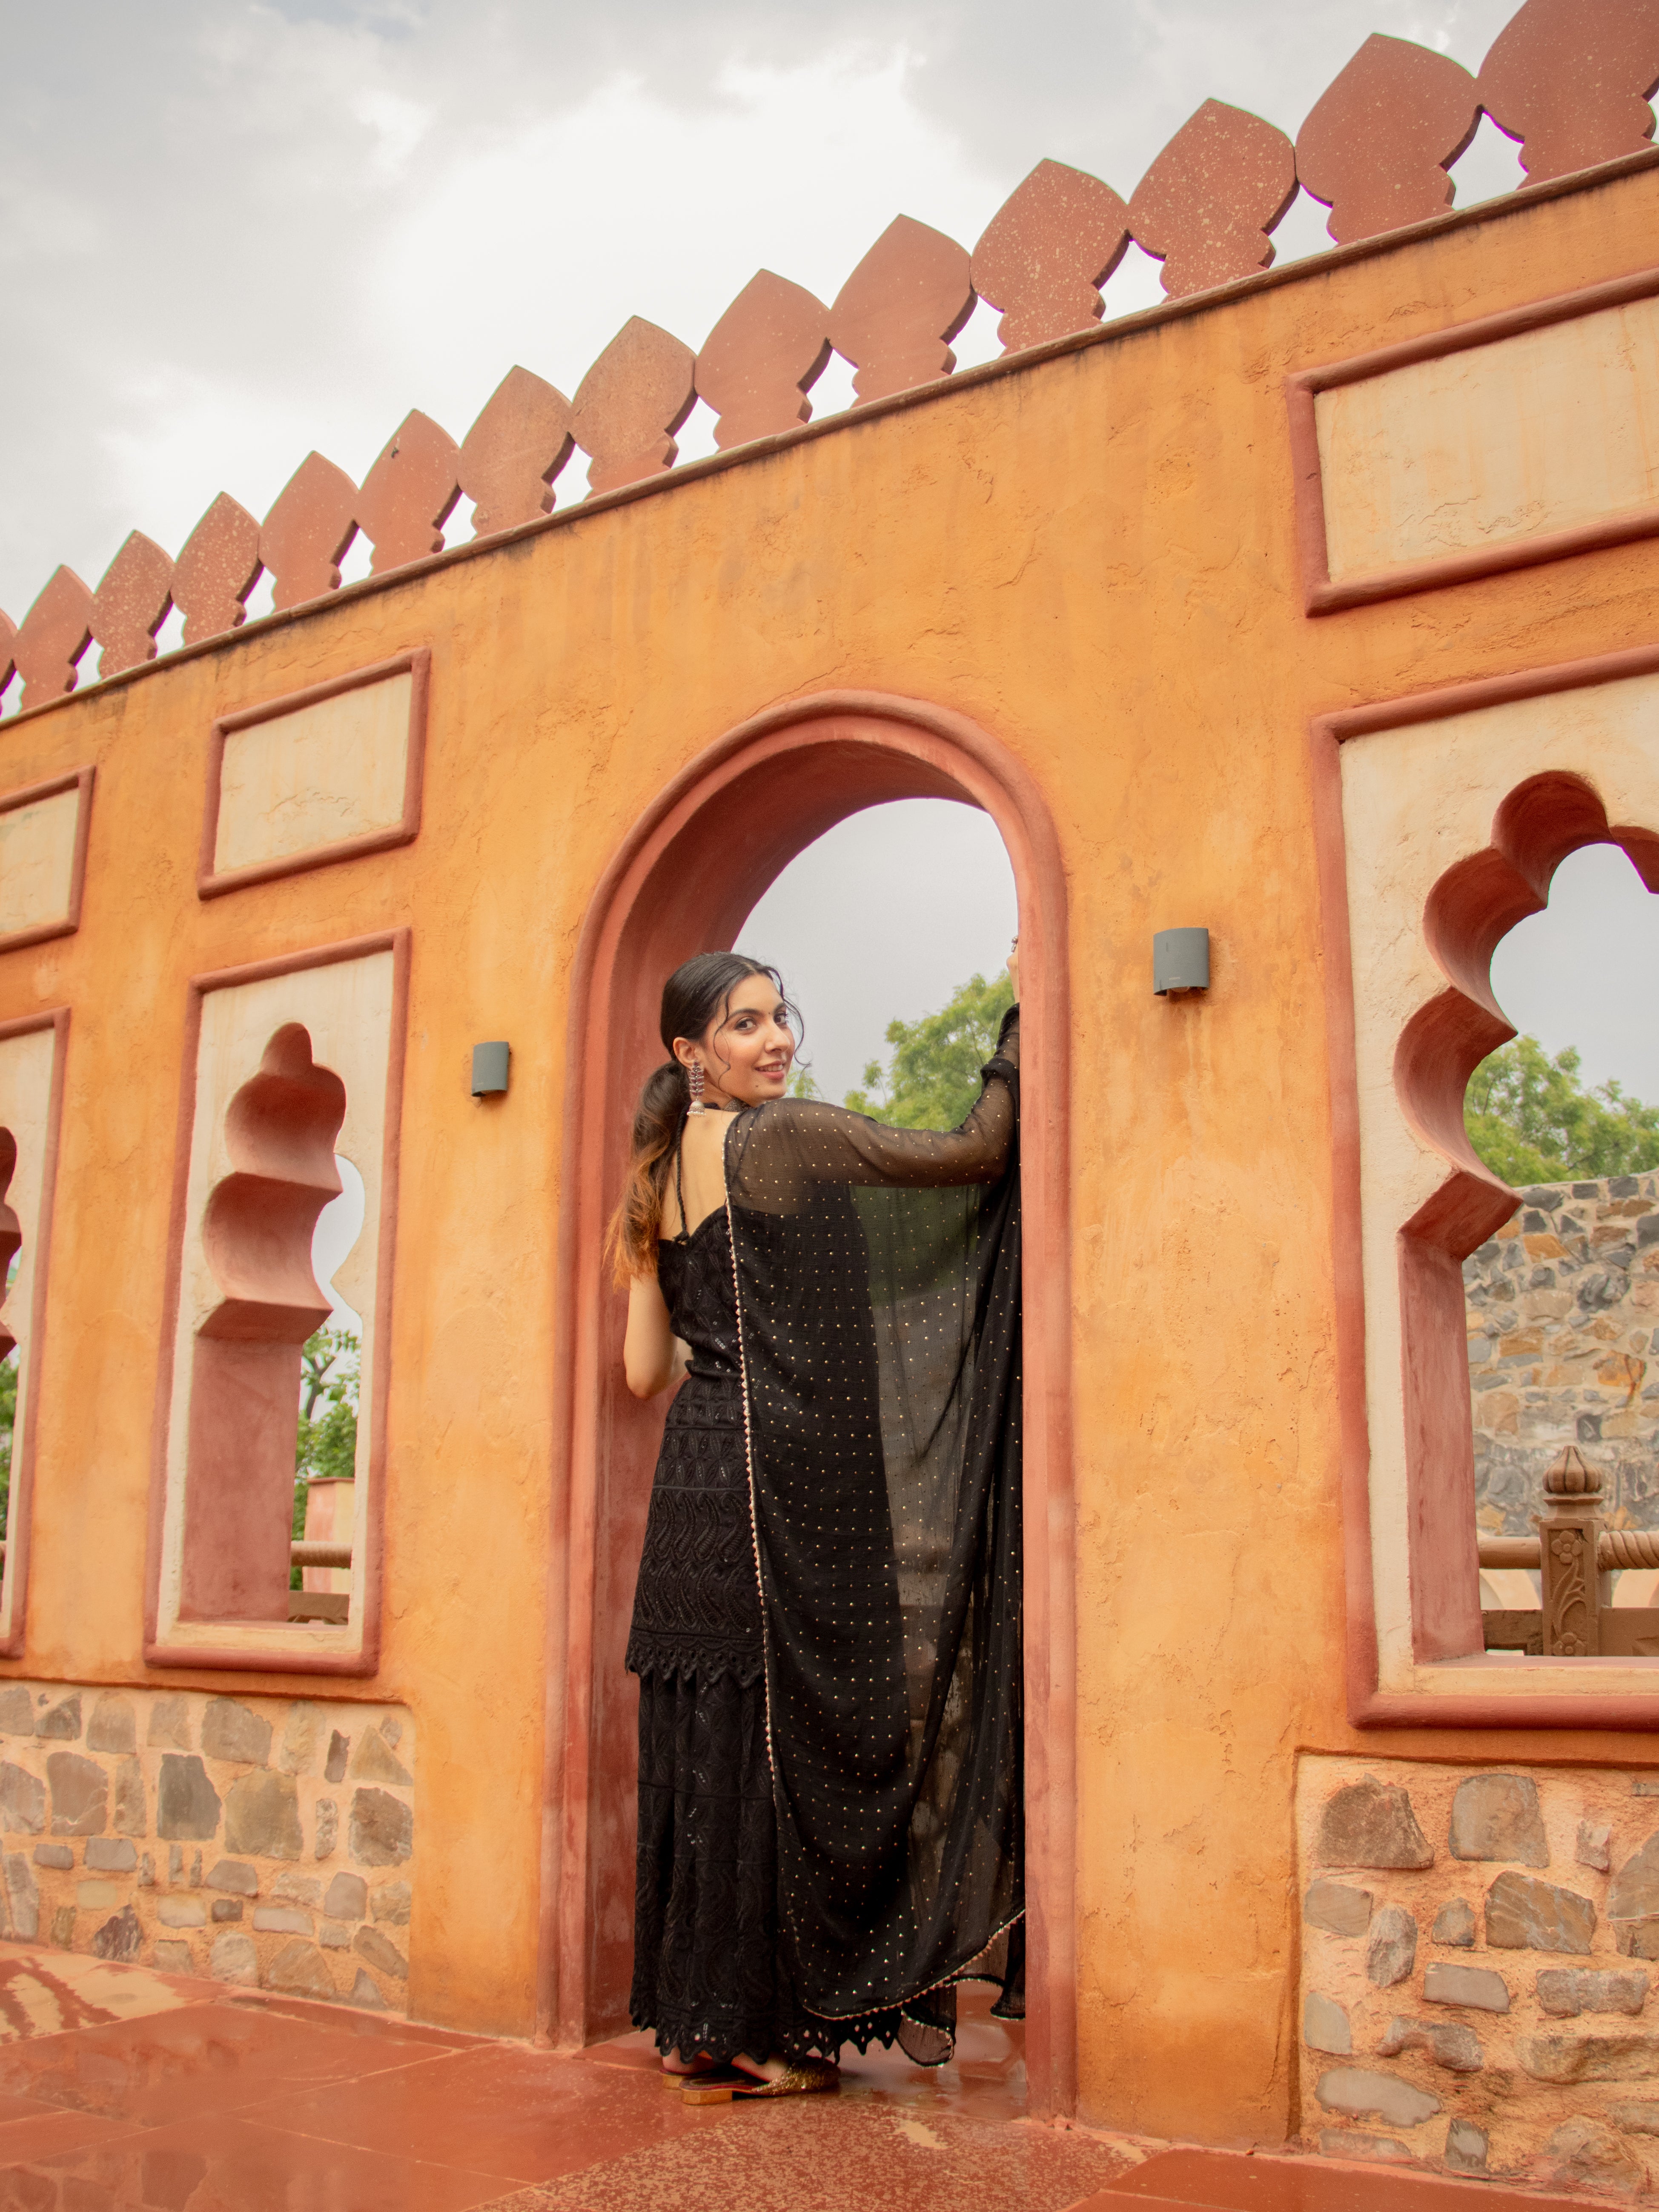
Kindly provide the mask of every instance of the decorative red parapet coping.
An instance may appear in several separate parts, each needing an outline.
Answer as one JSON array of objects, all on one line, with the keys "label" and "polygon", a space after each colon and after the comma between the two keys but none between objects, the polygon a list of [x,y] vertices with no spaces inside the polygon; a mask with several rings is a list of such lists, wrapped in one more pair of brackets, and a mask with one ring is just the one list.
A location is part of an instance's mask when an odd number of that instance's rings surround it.
[{"label": "decorative red parapet coping", "polygon": [[1261,118],[1210,99],[1170,138],[1126,203],[1109,184],[1051,161],[1040,161],[994,216],[973,251],[904,215],[888,226],[827,307],[802,287],[762,270],[717,322],[701,353],[644,319],[632,318],[593,362],[572,401],[522,367],[511,369],[460,444],[421,412],[409,414],[359,486],[318,453],[308,455],[261,523],[222,493],[173,562],[137,531],[125,542],[95,592],[60,566],[18,626],[0,611],[0,696],[18,674],[26,708],[71,691],[94,640],[104,678],[155,657],[155,635],[173,606],[185,612],[187,645],[230,632],[262,574],[271,573],[277,611],[337,589],[343,557],[359,533],[371,544],[376,576],[444,550],[444,526],[463,496],[473,501],[475,538],[518,527],[553,508],[552,484],[577,447],[588,457],[588,496],[619,489],[673,467],[677,434],[700,398],[715,413],[720,450],[797,428],[811,416],[808,394],[834,351],[852,363],[860,404],[914,388],[955,369],[950,343],[981,297],[998,310],[1005,353],[1053,343],[1102,320],[1101,288],[1133,240],[1162,265],[1163,289],[1172,301],[1255,275],[1273,261],[1273,233],[1300,192],[1328,207],[1332,240],[1347,246],[1443,214],[1453,199],[1449,172],[1485,115],[1515,142],[1531,186],[1644,151],[1655,134],[1650,98],[1659,88],[1659,7],[1646,0],[1524,0],[1475,72],[1413,42],[1376,33],[1368,39],[1310,112],[1295,140]]}]

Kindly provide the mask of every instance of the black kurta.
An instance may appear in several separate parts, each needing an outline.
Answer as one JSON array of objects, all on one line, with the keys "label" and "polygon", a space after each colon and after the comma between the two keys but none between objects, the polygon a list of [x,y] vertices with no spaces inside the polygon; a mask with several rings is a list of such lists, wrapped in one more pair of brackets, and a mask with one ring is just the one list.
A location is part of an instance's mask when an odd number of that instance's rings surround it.
[{"label": "black kurta", "polygon": [[949,2056],[956,1981],[969,1972],[1004,1984],[1000,2010],[1021,2009],[1022,1818],[1020,1800],[1019,1294],[1017,1031],[1011,1021],[975,1110],[956,1133],[896,1130],[817,1102],[783,1101],[736,1115],[725,1140],[728,1207],[659,1249],[659,1281],[692,1366],[669,1412],[647,1526],[627,1663],[642,1678],[634,2019],[666,2050],[833,2054],[840,2041],[899,2040],[918,2059]]}]

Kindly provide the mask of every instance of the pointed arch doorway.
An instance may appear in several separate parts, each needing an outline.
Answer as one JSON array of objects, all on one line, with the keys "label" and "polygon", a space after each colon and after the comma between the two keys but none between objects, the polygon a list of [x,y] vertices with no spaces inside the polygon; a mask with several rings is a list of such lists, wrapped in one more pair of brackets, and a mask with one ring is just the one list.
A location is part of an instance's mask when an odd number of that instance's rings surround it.
[{"label": "pointed arch doorway", "polygon": [[1073,1514],[1072,1510],[1066,903],[1059,845],[1047,803],[1026,769],[977,725],[948,710],[884,694],[838,691],[779,706],[729,732],[689,764],[634,826],[599,882],[586,918],[572,976],[559,1242],[553,1449],[556,1532],[550,1570],[547,1727],[538,1992],[538,2033],[573,2046],[624,2030],[631,1964],[635,1762],[634,1693],[622,1662],[661,1418],[660,1407],[633,1401],[621,1382],[623,1298],[611,1291],[602,1255],[605,1221],[619,1187],[633,1106],[644,1076],[663,1057],[654,1024],[662,979],[694,951],[729,946],[761,896],[794,856],[847,815],[896,799],[944,797],[982,807],[997,824],[1016,874],[1022,929],[1024,1253],[1026,1804],[1028,1838],[1028,2069],[1034,2113],[1068,2113],[1075,2099]]}]

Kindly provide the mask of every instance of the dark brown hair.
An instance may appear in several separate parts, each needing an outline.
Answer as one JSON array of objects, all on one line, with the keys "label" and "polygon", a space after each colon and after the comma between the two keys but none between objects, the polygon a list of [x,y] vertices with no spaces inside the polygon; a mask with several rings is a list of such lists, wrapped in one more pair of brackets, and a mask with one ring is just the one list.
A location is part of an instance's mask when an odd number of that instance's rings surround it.
[{"label": "dark brown hair", "polygon": [[618,1283],[653,1272],[671,1161],[690,1103],[687,1072],[672,1053],[674,1038],[699,1039],[726,1012],[732,991],[749,976],[766,976],[783,997],[782,981],[775,967],[731,951],[699,954],[676,969],[664,987],[659,1033],[671,1057],[646,1079],[635,1115],[629,1157],[622,1197],[611,1223],[608,1241]]}]

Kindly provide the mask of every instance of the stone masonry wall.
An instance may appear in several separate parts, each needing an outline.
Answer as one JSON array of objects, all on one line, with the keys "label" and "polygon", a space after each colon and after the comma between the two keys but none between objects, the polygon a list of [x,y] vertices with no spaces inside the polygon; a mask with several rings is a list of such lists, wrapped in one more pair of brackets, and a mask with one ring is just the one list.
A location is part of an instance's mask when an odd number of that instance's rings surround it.
[{"label": "stone masonry wall", "polygon": [[115,1960],[140,1960],[162,1970],[392,2012],[404,2010],[414,1857],[414,1726],[404,1708],[13,1681],[0,1686],[0,1933]]},{"label": "stone masonry wall", "polygon": [[1520,1212],[1464,1263],[1473,1406],[1478,1526],[1485,1533],[1527,1535],[1541,1505],[1541,1477],[1565,1445],[1577,1444],[1604,1476],[1607,1517],[1613,1527],[1659,1529],[1659,1358],[1652,1349],[1659,1330],[1659,1176],[1649,1173],[1528,1189]]},{"label": "stone masonry wall", "polygon": [[1298,1764],[1297,1820],[1302,1918],[1302,2131],[1310,2146],[1337,2158],[1423,2163],[1448,2172],[1635,2191],[1659,2179],[1659,1776],[1604,1769],[1484,1769],[1308,1754]]}]

